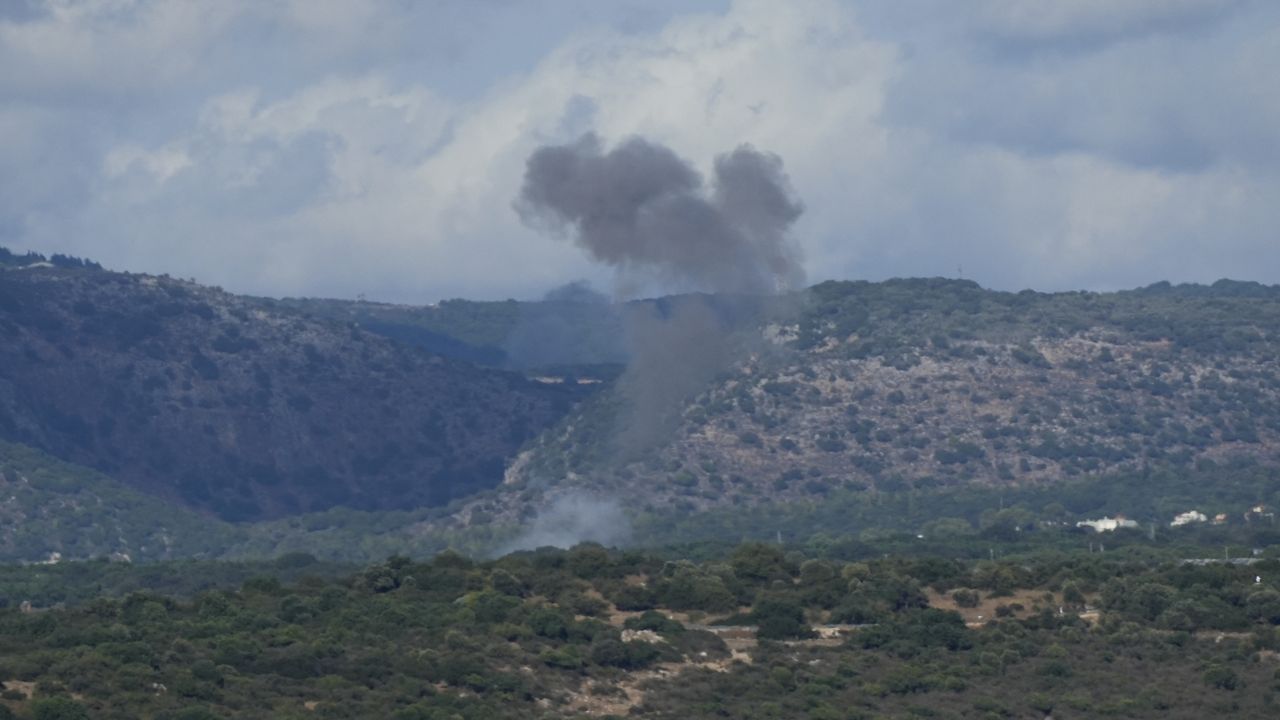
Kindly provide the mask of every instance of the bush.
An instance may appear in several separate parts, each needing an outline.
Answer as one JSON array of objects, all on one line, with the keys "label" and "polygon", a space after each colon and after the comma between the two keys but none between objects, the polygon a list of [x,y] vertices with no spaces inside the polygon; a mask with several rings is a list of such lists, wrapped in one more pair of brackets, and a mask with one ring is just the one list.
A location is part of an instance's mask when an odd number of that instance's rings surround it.
[{"label": "bush", "polygon": [[599,641],[592,646],[590,653],[591,661],[600,665],[616,667],[629,670],[642,668],[657,660],[660,654],[659,648],[653,643],[641,641],[626,642],[616,639],[610,638]]},{"label": "bush", "polygon": [[33,701],[30,706],[30,713],[32,720],[89,720],[90,716],[86,708],[81,704],[69,698],[63,697],[52,697]]},{"label": "bush", "polygon": [[1219,665],[1214,665],[1207,670],[1203,675],[1203,680],[1206,685],[1224,690],[1232,691],[1238,688],[1241,684],[1240,678],[1234,671],[1227,667]]},{"label": "bush", "polygon": [[764,597],[758,601],[752,611],[751,618],[758,626],[757,637],[764,639],[787,639],[812,637],[814,633],[809,624],[805,621],[803,609],[794,598],[783,596]]}]

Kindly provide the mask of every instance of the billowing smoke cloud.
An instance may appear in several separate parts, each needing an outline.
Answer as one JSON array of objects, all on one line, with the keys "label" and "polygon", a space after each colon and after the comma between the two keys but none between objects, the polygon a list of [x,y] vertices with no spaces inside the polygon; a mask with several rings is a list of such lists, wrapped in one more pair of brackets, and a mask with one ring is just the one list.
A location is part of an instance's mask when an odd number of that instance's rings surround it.
[{"label": "billowing smoke cloud", "polygon": [[581,542],[597,542],[606,546],[616,546],[628,540],[631,530],[631,526],[617,501],[578,492],[571,492],[557,496],[519,537],[501,550],[499,554],[550,546],[562,548],[568,548]]},{"label": "billowing smoke cloud", "polygon": [[526,222],[566,232],[594,258],[627,274],[655,275],[678,286],[717,292],[761,294],[791,287],[802,279],[796,250],[787,237],[787,231],[804,210],[791,191],[779,158],[744,145],[715,159],[713,181],[709,189],[697,171],[668,148],[635,137],[606,152],[595,134],[587,134],[572,144],[541,147],[528,160],[521,195],[516,207]]},{"label": "billowing smoke cloud", "polygon": [[615,386],[624,404],[610,456],[620,463],[637,459],[677,428],[684,405],[739,355],[740,328],[754,326],[763,298],[798,286],[803,281],[798,252],[787,234],[804,209],[794,195],[780,158],[744,145],[715,159],[710,183],[670,149],[641,138],[631,138],[606,151],[598,137],[589,133],[573,143],[539,148],[528,158],[522,191],[515,205],[525,223],[567,236],[595,260],[617,269],[620,286],[656,281],[674,289],[710,292],[628,304],[620,314],[629,352],[628,368]]}]

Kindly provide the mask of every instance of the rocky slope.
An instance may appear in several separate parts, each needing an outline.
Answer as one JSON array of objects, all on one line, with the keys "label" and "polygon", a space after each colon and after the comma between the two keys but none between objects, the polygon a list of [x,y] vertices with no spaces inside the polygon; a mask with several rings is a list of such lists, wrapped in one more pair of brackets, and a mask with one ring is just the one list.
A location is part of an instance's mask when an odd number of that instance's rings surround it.
[{"label": "rocky slope", "polygon": [[604,394],[585,404],[510,466],[502,492],[472,504],[479,517],[520,517],[551,494],[573,489],[621,499],[628,507],[689,510],[821,497],[835,489],[892,491],[962,485],[1028,484],[1149,467],[1185,467],[1237,458],[1280,464],[1280,288],[1224,281],[1211,287],[1158,285],[1125,293],[996,293],[966,282],[913,280],[882,283],[829,283],[813,288],[793,318],[757,330],[766,348],[741,359],[685,405],[671,434],[642,458],[621,461],[610,430],[626,424],[626,401]]},{"label": "rocky slope", "polygon": [[537,383],[515,374],[482,369],[400,344],[347,323],[323,320],[172,278],[107,272],[90,267],[24,263],[26,267],[0,264],[0,438],[21,443],[105,473],[133,487],[229,519],[260,519],[343,505],[368,509],[395,509],[442,504],[499,483],[507,460],[525,442],[561,417],[578,397],[578,388]]}]

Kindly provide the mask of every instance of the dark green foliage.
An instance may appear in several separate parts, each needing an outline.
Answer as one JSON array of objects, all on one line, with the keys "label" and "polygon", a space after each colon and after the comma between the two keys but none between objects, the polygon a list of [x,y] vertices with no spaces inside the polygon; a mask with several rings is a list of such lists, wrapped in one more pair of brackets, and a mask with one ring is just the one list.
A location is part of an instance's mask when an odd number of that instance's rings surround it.
[{"label": "dark green foliage", "polygon": [[[575,704],[587,687],[607,698],[660,664],[630,716],[652,718],[742,717],[747,718],[949,717],[958,711],[1016,717],[1047,713],[1081,717],[1269,717],[1275,668],[1257,652],[1280,645],[1265,612],[1275,592],[1280,573],[1273,560],[1251,566],[1174,564],[1119,555],[1036,553],[1008,563],[903,555],[852,562],[808,557],[766,545],[750,544],[722,551],[717,562],[701,563],[584,545],[570,551],[544,550],[480,562],[445,552],[426,563],[398,555],[340,579],[305,577],[288,583],[266,575],[246,580],[238,591],[215,590],[178,598],[155,592],[92,595],[81,576],[67,576],[68,608],[0,611],[0,676],[35,683],[35,699],[5,689],[0,708],[15,707],[19,717],[202,719],[279,717],[552,718],[581,716]],[[730,662],[728,648],[715,633],[673,620],[668,606],[610,623],[579,616],[568,605],[597,591],[608,597],[619,584],[659,586],[680,576],[715,581],[746,605],[746,614],[723,621],[755,624],[759,644],[747,649],[752,663]],[[928,607],[928,600],[964,583],[1022,593],[1002,619],[967,626],[959,614]],[[812,624],[826,622],[831,606],[866,608],[865,625],[845,632],[844,642],[813,638]],[[1240,631],[1219,638],[1165,629],[1163,618],[1176,608],[1207,607],[1203,628]],[[1095,624],[1058,609],[1070,583],[1080,594],[1101,595],[1102,615]],[[187,587],[209,577],[213,566],[176,566]],[[6,582],[30,583],[46,569],[15,567]],[[279,572],[315,567],[305,556],[280,558]]]},{"label": "dark green foliage", "polygon": [[0,393],[0,439],[37,448],[58,458],[98,470],[135,489],[181,501],[192,508],[233,521],[281,517],[343,505],[370,510],[439,506],[498,485],[504,464],[525,441],[555,421],[594,386],[543,383],[434,356],[341,322],[313,318],[280,304],[240,297],[175,279],[86,270],[84,262],[55,257],[54,268],[15,270],[6,266],[42,261],[6,253],[0,260],[0,329],[12,328],[0,343],[1,384],[24,391]]},{"label": "dark green foliage", "polygon": [[1219,665],[1214,665],[1204,672],[1203,679],[1206,685],[1222,690],[1231,691],[1239,688],[1241,681],[1238,674],[1230,668]]},{"label": "dark green foliage", "polygon": [[88,710],[81,704],[69,698],[63,697],[53,697],[44,699],[38,699],[31,702],[30,712],[32,720],[89,720],[90,716]]},{"label": "dark green foliage", "polygon": [[814,633],[804,617],[804,609],[796,598],[769,594],[763,597],[756,602],[750,615],[751,620],[758,626],[757,635],[763,639],[793,639],[811,637]]},{"label": "dark green foliage", "polygon": [[639,669],[650,665],[658,659],[661,653],[656,644],[644,641],[624,642],[618,639],[606,638],[595,643],[590,649],[590,661],[598,665],[616,667],[629,670]]}]

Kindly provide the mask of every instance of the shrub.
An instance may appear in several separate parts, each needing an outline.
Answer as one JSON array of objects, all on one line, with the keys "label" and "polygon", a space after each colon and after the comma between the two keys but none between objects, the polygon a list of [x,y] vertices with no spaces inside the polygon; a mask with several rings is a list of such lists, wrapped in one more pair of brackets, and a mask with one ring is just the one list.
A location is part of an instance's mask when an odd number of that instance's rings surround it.
[{"label": "shrub", "polygon": [[69,698],[63,697],[54,697],[35,700],[30,705],[30,715],[33,720],[89,720],[90,716],[86,708],[81,704]]},{"label": "shrub", "polygon": [[1241,684],[1240,678],[1234,671],[1227,667],[1220,665],[1214,665],[1204,672],[1202,678],[1205,684],[1219,689],[1232,691],[1238,688]]},{"label": "shrub", "polygon": [[813,630],[805,620],[803,609],[794,598],[782,596],[764,597],[756,603],[750,616],[758,626],[757,636],[764,639],[784,639],[813,637]]}]

